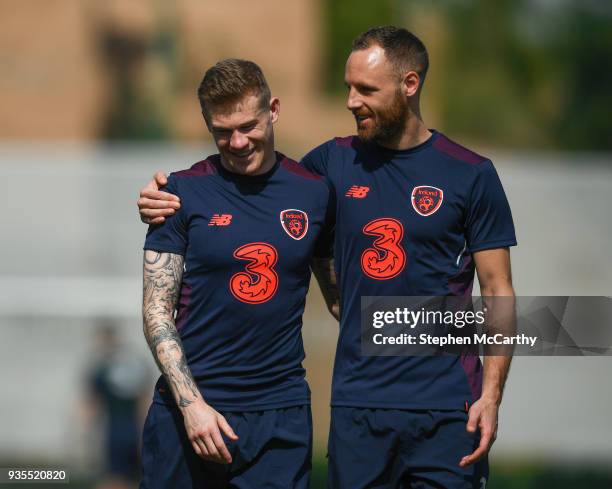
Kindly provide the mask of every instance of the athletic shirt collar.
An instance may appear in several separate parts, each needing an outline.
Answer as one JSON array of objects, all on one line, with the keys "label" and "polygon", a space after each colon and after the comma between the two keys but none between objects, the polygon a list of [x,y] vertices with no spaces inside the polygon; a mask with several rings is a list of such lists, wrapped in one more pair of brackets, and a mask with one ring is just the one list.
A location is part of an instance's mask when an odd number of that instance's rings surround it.
[{"label": "athletic shirt collar", "polygon": [[433,145],[434,141],[439,137],[440,133],[434,129],[430,129],[431,135],[428,139],[421,143],[408,149],[398,150],[390,149],[382,146],[375,142],[369,144],[370,148],[380,154],[381,153],[392,158],[399,158],[411,156],[426,150]]},{"label": "athletic shirt collar", "polygon": [[275,162],[272,168],[263,174],[253,175],[252,176],[235,173],[228,170],[224,167],[221,161],[221,156],[217,154],[209,158],[216,167],[218,172],[224,179],[232,181],[258,183],[264,182],[270,179],[275,173],[279,167],[281,162],[285,157],[280,153],[275,151]]}]

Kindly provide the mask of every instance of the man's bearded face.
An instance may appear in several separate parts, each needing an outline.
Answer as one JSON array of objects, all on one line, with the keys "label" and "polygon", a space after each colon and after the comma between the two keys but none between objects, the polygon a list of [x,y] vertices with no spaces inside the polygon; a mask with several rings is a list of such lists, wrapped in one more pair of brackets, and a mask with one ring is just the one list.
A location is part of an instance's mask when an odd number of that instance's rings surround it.
[{"label": "man's bearded face", "polygon": [[404,129],[406,120],[408,116],[408,106],[407,102],[398,89],[392,99],[385,105],[381,105],[378,109],[374,109],[364,106],[352,112],[356,120],[358,136],[365,141],[375,141],[382,143],[395,140],[400,137]]},{"label": "man's bearded face", "polygon": [[347,107],[353,114],[356,120],[358,134],[361,139],[367,141],[376,141],[383,144],[392,142],[400,137],[403,131],[409,115],[409,109],[408,100],[402,91],[402,83],[396,71],[392,65],[386,58],[384,51],[380,46],[375,45],[367,49],[353,51],[347,61],[345,72],[345,83],[349,91],[347,99]]}]

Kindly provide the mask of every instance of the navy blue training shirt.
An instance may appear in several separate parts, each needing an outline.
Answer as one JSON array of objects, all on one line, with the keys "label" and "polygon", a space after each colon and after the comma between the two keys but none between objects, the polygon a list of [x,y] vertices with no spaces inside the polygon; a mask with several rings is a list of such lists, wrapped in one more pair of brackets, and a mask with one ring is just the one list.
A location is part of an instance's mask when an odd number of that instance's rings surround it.
[{"label": "navy blue training shirt", "polygon": [[432,131],[432,136],[425,142],[411,149],[400,151],[386,149],[374,143],[366,144],[356,137],[336,138],[320,145],[301,160],[306,168],[326,177],[336,193],[335,264],[341,295],[341,323],[333,376],[332,406],[410,409],[463,409],[481,396],[482,366],[477,356],[414,357],[362,356],[360,340],[360,296],[438,296],[471,294],[475,268],[472,253],[481,250],[511,246],[516,244],[511,212],[501,184],[491,161],[455,143],[439,132]]},{"label": "navy blue training shirt", "polygon": [[[304,352],[301,331],[303,311],[310,278],[309,262],[319,248],[329,248],[324,228],[330,192],[325,180],[278,153],[275,165],[266,175],[243,176],[227,171],[221,164],[219,155],[211,156],[186,170],[170,174],[166,190],[181,197],[181,208],[162,225],[149,227],[144,249],[185,255],[185,267],[176,317],[176,326],[182,340],[188,364],[206,402],[218,409],[240,411],[271,409],[308,404],[310,395],[302,363]],[[165,379],[161,377],[156,388],[155,400],[175,404]]]}]

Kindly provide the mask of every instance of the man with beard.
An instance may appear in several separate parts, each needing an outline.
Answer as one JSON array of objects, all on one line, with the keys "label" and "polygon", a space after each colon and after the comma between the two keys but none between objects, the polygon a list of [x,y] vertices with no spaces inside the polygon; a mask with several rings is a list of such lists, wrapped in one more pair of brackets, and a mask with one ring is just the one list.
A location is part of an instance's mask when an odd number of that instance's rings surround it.
[{"label": "man with beard", "polygon": [[[348,93],[347,107],[356,119],[358,137],[333,138],[304,156],[302,165],[326,177],[336,194],[336,218],[334,262],[338,288],[328,259],[315,268],[330,310],[337,311],[341,303],[340,331],[333,376],[328,479],[330,487],[346,489],[420,487],[485,487],[488,475],[487,454],[496,436],[498,411],[511,357],[485,357],[484,368],[477,356],[402,357],[362,355],[360,337],[360,300],[362,296],[470,296],[475,270],[479,276],[481,296],[513,296],[508,247],[516,244],[511,214],[501,183],[490,160],[462,147],[439,132],[427,128],[420,115],[419,100],[428,67],[428,54],[421,40],[403,28],[385,26],[371,29],[356,38],[344,72]],[[139,203],[142,219],[160,221],[172,210],[160,210],[171,198],[155,192],[164,175],[159,174],[141,193]]]}]

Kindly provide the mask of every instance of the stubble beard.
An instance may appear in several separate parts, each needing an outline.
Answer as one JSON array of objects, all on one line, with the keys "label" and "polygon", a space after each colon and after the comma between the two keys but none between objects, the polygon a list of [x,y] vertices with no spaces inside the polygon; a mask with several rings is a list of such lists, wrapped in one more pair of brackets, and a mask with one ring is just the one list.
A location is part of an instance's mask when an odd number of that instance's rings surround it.
[{"label": "stubble beard", "polygon": [[409,108],[401,93],[397,92],[392,103],[386,108],[375,113],[375,123],[372,128],[368,128],[357,126],[357,131],[359,138],[365,142],[376,142],[380,144],[392,143],[400,138],[404,130],[409,114]]}]

